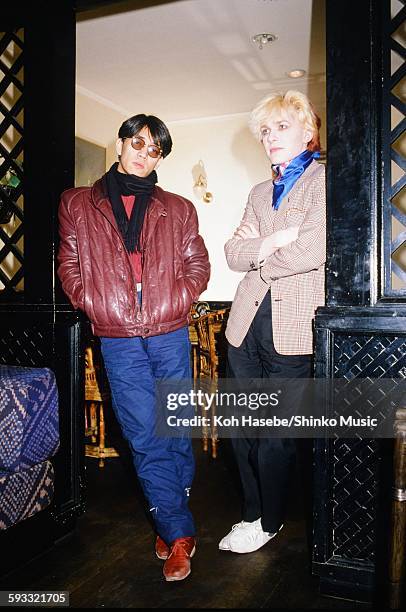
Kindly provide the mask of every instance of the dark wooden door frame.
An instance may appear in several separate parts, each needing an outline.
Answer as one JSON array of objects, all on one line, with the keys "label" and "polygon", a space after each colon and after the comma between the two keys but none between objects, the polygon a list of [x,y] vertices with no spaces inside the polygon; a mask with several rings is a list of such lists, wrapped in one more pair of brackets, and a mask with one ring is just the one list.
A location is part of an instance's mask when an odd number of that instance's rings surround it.
[{"label": "dark wooden door frame", "polygon": [[[366,378],[404,380],[406,369],[406,290],[388,290],[387,269],[395,269],[390,260],[394,249],[388,219],[393,214],[402,219],[400,212],[394,209],[388,195],[393,142],[406,129],[404,120],[392,133],[390,122],[391,102],[405,115],[405,105],[400,101],[392,101],[391,90],[405,73],[404,66],[392,75],[390,69],[390,50],[394,47],[404,61],[405,50],[394,44],[391,34],[405,19],[405,7],[391,20],[389,0],[360,0],[356,2],[327,0],[326,24],[327,28],[327,193],[328,251],[326,271],[326,307],[319,309],[315,322],[316,344],[316,376],[327,380]],[[387,587],[387,579],[392,449],[392,440],[334,440],[326,439],[316,441],[314,461],[315,472],[313,570],[320,578],[320,590],[325,594],[382,604]],[[348,408],[339,394],[326,408],[329,416],[336,416]],[[390,397],[383,394],[382,413],[389,419],[394,412]],[[400,167],[405,165],[398,155]]]},{"label": "dark wooden door frame", "polygon": [[[55,495],[50,509],[28,519],[1,534],[2,559],[0,565],[0,573],[6,573],[71,532],[77,517],[84,509],[84,396],[82,336],[83,319],[68,303],[56,280],[57,220],[58,203],[61,192],[74,184],[75,86],[75,51],[76,19],[71,1],[49,2],[43,0],[33,3],[17,0],[2,6],[1,32],[12,33],[18,29],[22,34],[22,53],[10,73],[23,85],[20,102],[7,120],[22,124],[23,165],[22,182],[24,200],[19,215],[19,236],[24,236],[24,254],[21,274],[24,279],[24,290],[19,292],[5,291],[0,292],[0,363],[30,367],[48,367],[55,371],[59,396],[60,448],[53,462],[55,470]],[[6,50],[6,54],[12,59],[13,53]],[[8,83],[2,80],[2,87]]]}]

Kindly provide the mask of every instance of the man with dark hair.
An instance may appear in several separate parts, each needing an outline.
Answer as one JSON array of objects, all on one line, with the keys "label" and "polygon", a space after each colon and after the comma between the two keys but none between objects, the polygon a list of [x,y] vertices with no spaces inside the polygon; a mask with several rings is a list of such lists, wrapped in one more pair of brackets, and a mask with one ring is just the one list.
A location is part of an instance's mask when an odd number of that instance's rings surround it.
[{"label": "man with dark hair", "polygon": [[191,378],[188,316],[191,305],[207,286],[210,268],[206,248],[199,232],[196,212],[191,201],[157,187],[156,167],[171,152],[172,140],[166,125],[157,117],[140,114],[127,119],[120,128],[116,148],[119,160],[94,186],[71,189],[62,194],[59,212],[61,242],[58,257],[59,263],[58,274],[65,292],[75,308],[81,308],[91,321],[93,333],[100,337],[103,357],[110,385],[114,411],[132,451],[135,467],[153,518],[157,534],[155,548],[157,557],[165,560],[163,572],[167,581],[182,580],[190,574],[190,559],[195,551],[195,525],[187,502],[194,474],[194,460],[190,438],[161,438],[155,434],[156,416],[155,385],[157,379],[179,380]]}]

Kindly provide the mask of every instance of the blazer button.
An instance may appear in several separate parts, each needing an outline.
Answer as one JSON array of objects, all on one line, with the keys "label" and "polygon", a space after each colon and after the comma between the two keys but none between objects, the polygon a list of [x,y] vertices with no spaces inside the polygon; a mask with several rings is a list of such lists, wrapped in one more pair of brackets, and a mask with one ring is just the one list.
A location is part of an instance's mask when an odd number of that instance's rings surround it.
[{"label": "blazer button", "polygon": [[258,306],[258,301],[255,301],[255,306]]},{"label": "blazer button", "polygon": [[121,278],[122,278],[123,281],[126,281],[126,275],[123,274]]}]

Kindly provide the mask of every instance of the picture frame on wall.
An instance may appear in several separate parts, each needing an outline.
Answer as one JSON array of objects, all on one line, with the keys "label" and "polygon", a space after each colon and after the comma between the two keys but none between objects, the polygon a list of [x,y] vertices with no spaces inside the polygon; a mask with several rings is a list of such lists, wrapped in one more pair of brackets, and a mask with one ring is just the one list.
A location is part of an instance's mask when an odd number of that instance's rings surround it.
[{"label": "picture frame on wall", "polygon": [[75,187],[84,186],[90,186],[106,172],[106,148],[104,147],[78,137],[75,137]]}]

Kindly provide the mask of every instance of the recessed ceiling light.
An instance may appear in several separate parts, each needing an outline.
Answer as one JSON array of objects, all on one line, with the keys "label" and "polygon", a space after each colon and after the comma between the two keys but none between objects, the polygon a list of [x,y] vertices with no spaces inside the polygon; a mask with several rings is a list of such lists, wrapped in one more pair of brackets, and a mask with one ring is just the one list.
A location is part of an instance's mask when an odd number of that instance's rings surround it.
[{"label": "recessed ceiling light", "polygon": [[291,77],[292,78],[299,78],[305,75],[306,73],[306,71],[302,69],[294,69],[294,70],[287,72],[287,76]]}]

